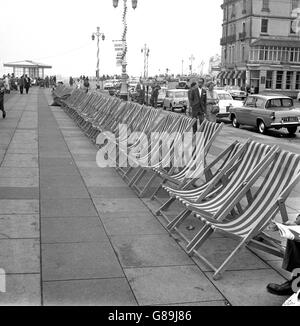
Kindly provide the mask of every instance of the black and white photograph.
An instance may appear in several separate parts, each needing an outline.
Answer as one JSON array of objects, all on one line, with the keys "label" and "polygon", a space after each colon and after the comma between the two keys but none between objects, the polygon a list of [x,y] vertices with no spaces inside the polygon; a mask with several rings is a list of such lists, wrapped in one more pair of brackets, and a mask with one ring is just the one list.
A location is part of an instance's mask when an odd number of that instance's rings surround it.
[{"label": "black and white photograph", "polygon": [[212,307],[277,307],[300,306],[300,0],[71,0],[15,0],[1,1],[0,18],[0,307],[67,307],[99,307],[104,309],[99,321],[113,322],[183,324],[199,320],[200,313]]}]

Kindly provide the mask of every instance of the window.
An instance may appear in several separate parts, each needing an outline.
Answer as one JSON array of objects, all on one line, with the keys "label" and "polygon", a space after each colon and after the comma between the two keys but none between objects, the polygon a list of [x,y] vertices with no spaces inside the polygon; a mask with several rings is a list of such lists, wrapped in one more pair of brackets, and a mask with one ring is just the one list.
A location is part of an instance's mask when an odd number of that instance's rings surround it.
[{"label": "window", "polygon": [[267,71],[266,80],[266,89],[272,89],[273,73],[273,71]]},{"label": "window", "polygon": [[268,33],[268,19],[262,19],[261,24],[261,33]]},{"label": "window", "polygon": [[282,89],[283,75],[283,71],[277,71],[276,85],[276,89]]},{"label": "window", "polygon": [[242,49],[242,59],[241,57],[242,60],[240,61],[244,62],[245,60],[245,47],[243,44]]},{"label": "window", "polygon": [[236,15],[236,9],[235,4],[232,4],[232,9],[231,18],[234,18]]},{"label": "window", "polygon": [[260,98],[257,98],[255,105],[256,108],[258,108],[262,109],[263,108],[264,100]]},{"label": "window", "polygon": [[299,6],[299,0],[292,0],[292,10],[297,9]]},{"label": "window", "polygon": [[282,107],[289,108],[293,107],[293,100],[289,99],[282,99]]},{"label": "window", "polygon": [[290,86],[292,86],[292,82],[293,72],[291,71],[287,71],[286,80],[286,89],[289,90],[293,87]]},{"label": "window", "polygon": [[246,14],[247,12],[247,0],[243,0],[242,14]]},{"label": "window", "polygon": [[300,72],[297,72],[296,75],[296,90],[300,90]]},{"label": "window", "polygon": [[255,106],[256,98],[257,97],[253,97],[249,96],[248,97],[245,103],[245,106],[249,107],[253,107]]},{"label": "window", "polygon": [[270,12],[269,4],[269,0],[263,0],[263,4],[262,11],[265,11]]}]

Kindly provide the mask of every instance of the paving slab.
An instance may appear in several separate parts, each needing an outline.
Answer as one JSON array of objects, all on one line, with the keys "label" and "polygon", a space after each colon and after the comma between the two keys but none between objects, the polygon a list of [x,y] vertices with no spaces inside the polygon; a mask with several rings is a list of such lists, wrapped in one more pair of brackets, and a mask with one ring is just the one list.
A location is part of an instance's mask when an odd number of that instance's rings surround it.
[{"label": "paving slab", "polygon": [[121,218],[104,218],[101,216],[102,221],[109,236],[110,235],[130,235],[134,236],[139,235],[156,235],[163,234],[165,235],[167,231],[163,227],[160,223],[153,218],[147,219],[139,217],[132,217],[128,216]]},{"label": "paving slab", "polygon": [[125,268],[134,267],[172,266],[177,265],[194,265],[194,263],[183,250],[182,251],[175,241],[166,234],[162,234],[158,235],[142,235],[136,236],[132,235],[128,236],[121,236],[119,235],[111,237],[111,241],[123,267]]},{"label": "paving slab", "polygon": [[38,239],[40,235],[39,230],[39,214],[33,215],[0,215],[0,239],[19,239],[34,238]]},{"label": "paving slab", "polygon": [[0,187],[0,200],[3,199],[39,199],[39,188],[37,187],[32,187],[28,188],[24,187]]},{"label": "paving slab", "polygon": [[37,168],[38,166],[38,155],[36,154],[7,154],[2,164],[3,167],[11,167],[9,168],[16,167],[20,168],[25,167],[32,167]]},{"label": "paving slab", "polygon": [[[223,278],[218,281],[212,281],[215,285],[223,294],[232,305],[237,306],[280,306],[284,303],[285,298],[275,296],[267,292],[266,287],[268,283],[275,283],[282,284],[285,280],[277,273],[271,269],[265,269],[263,270],[257,270],[233,271],[225,272]],[[205,273],[212,280],[213,273]]]},{"label": "paving slab", "polygon": [[93,218],[89,217],[80,217],[76,218],[46,218],[42,219],[41,226],[41,239],[42,243],[48,244],[55,243],[73,243],[90,242],[94,242],[107,241],[107,237],[104,230],[100,220],[98,217]]},{"label": "paving slab", "polygon": [[38,274],[20,274],[16,275],[6,275],[6,293],[0,293],[0,306],[41,306],[41,298],[40,275]]},{"label": "paving slab", "polygon": [[0,210],[1,214],[38,214],[39,212],[39,201],[37,200],[0,200]]},{"label": "paving slab", "polygon": [[41,217],[79,217],[83,216],[92,217],[97,217],[98,215],[91,200],[89,199],[77,199],[69,198],[69,200],[56,198],[57,199],[41,199]]},{"label": "paving slab", "polygon": [[37,188],[39,185],[39,179],[38,177],[35,177],[31,178],[0,178],[0,187],[15,188],[15,187],[32,188]]},{"label": "paving slab", "polygon": [[145,268],[125,269],[126,276],[138,302],[141,305],[161,305],[166,304],[208,301],[223,300],[224,298],[204,275],[196,266],[175,266],[173,267]]},{"label": "paving slab", "polygon": [[127,199],[108,199],[104,200],[100,198],[93,198],[93,201],[100,215],[103,214],[107,213],[127,211],[132,212],[147,212],[148,210],[139,199],[135,198],[130,199],[130,201]]},{"label": "paving slab", "polygon": [[112,279],[86,280],[61,281],[57,282],[43,282],[43,292],[44,304],[47,306],[136,306],[137,304],[135,299],[126,279],[124,278],[116,278]]},{"label": "paving slab", "polygon": [[31,273],[40,273],[40,250],[39,241],[36,239],[0,239],[0,254],[1,268],[5,270],[6,273],[14,274]]},{"label": "paving slab", "polygon": [[115,278],[124,277],[123,272],[111,246],[109,241],[101,241],[103,242],[85,243],[59,244],[42,244],[43,265],[42,268],[44,281],[55,280],[95,279],[98,278]]}]

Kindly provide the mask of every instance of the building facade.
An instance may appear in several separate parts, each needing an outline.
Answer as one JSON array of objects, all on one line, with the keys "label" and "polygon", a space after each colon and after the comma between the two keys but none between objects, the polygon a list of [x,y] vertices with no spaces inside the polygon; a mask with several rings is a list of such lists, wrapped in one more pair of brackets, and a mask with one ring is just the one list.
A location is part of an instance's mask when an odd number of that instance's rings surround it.
[{"label": "building facade", "polygon": [[223,34],[221,40],[222,51],[221,66],[221,71],[218,76],[222,85],[235,85],[244,88],[249,88],[253,87],[256,93],[261,92],[283,93],[294,97],[300,90],[300,0],[225,0],[222,5],[223,13]]},{"label": "building facade", "polygon": [[26,60],[24,61],[20,61],[16,62],[6,63],[3,66],[7,68],[11,68],[13,73],[17,77],[21,77],[21,76],[26,74],[31,78],[44,78],[45,76],[45,69],[52,69],[52,66],[39,63],[30,60]]}]

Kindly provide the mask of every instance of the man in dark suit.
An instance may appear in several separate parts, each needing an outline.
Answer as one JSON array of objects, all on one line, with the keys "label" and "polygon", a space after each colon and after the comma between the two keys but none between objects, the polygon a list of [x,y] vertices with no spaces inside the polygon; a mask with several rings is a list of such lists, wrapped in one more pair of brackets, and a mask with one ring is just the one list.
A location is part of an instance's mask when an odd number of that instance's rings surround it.
[{"label": "man in dark suit", "polygon": [[[191,91],[189,96],[190,104],[190,105],[192,109],[192,117],[198,119],[199,119],[200,124],[204,121],[206,113],[207,107],[207,93],[205,89],[203,88],[204,84],[204,80],[205,79],[201,78],[198,83],[198,86],[195,86]],[[193,128],[194,133],[198,132],[197,131],[197,124],[196,122]]]}]

